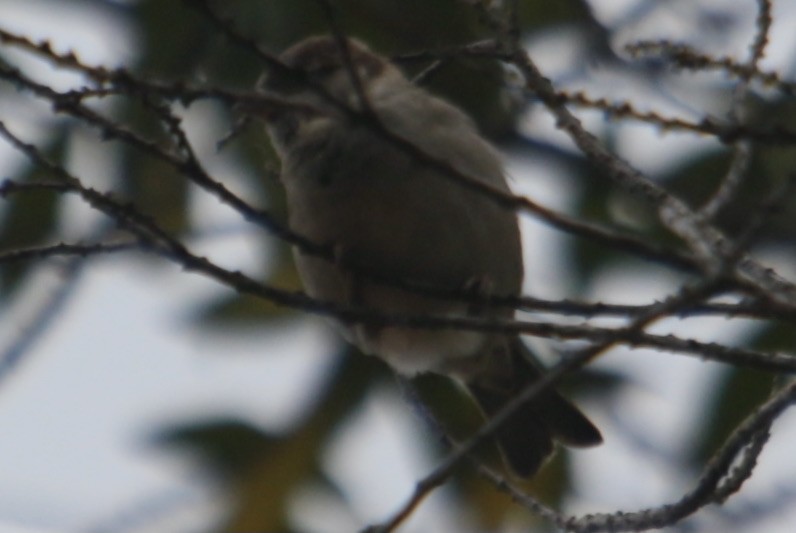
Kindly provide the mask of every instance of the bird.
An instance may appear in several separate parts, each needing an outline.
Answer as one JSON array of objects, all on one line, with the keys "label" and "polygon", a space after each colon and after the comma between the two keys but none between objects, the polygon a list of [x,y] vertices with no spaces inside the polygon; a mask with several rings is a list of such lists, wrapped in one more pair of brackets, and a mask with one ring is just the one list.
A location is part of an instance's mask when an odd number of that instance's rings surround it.
[{"label": "bird", "polygon": [[[253,112],[264,122],[272,144],[281,161],[280,180],[285,188],[289,228],[297,234],[334,252],[327,257],[294,246],[294,258],[306,294],[321,301],[373,309],[388,313],[455,318],[512,319],[516,309],[504,306],[474,303],[466,298],[443,298],[419,287],[486,297],[515,297],[521,294],[524,270],[518,215],[475,188],[464,186],[448,174],[462,174],[499,193],[510,194],[501,157],[464,111],[409,80],[395,64],[355,38],[334,35],[307,37],[278,55],[278,68],[267,69],[257,89],[270,102]],[[402,376],[432,373],[450,377],[465,388],[489,419],[526,387],[540,379],[547,370],[516,333],[455,328],[419,328],[398,324],[336,319],[335,324],[345,339],[367,354],[378,356]],[[572,447],[589,447],[602,443],[601,431],[576,407],[555,390],[548,390],[517,409],[493,434],[511,473],[522,478],[532,477],[554,451],[556,442]]]}]

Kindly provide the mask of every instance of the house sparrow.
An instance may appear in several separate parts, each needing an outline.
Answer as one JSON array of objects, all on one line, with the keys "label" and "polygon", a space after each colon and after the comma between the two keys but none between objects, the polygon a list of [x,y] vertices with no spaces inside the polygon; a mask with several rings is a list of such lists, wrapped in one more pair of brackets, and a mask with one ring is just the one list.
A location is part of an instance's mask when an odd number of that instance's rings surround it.
[{"label": "house sparrow", "polygon": [[[514,309],[440,298],[374,280],[361,273],[372,272],[386,279],[449,290],[479,291],[485,295],[519,296],[524,269],[517,215],[484,195],[459,184],[343,109],[372,112],[385,128],[439,161],[500,191],[509,192],[499,155],[478,133],[464,112],[411,83],[393,64],[358,41],[325,36],[308,38],[288,49],[279,59],[293,72],[270,71],[261,82],[261,90],[278,104],[259,111],[282,162],[281,179],[286,189],[290,229],[318,244],[335,249],[336,261],[294,250],[297,267],[307,293],[320,300],[369,307],[393,313],[511,319]],[[365,353],[378,355],[404,376],[430,372],[451,376],[465,385],[487,416],[491,416],[545,371],[516,334],[456,329],[430,329],[338,322],[342,334]],[[522,407],[494,435],[511,469],[522,478],[533,475],[552,451],[554,440],[570,446],[591,446],[601,443],[600,432],[581,412],[553,390]]]}]

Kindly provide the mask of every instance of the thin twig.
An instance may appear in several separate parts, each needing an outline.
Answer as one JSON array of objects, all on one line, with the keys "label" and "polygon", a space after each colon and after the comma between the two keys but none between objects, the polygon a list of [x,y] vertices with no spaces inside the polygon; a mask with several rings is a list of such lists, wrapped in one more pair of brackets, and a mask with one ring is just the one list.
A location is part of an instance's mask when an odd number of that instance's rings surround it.
[{"label": "thin twig", "polygon": [[[390,533],[400,526],[425,499],[436,488],[450,475],[456,466],[491,436],[520,408],[557,384],[564,376],[581,367],[616,344],[619,334],[577,351],[554,366],[538,380],[525,388],[502,408],[471,437],[452,451],[434,470],[418,482],[412,494],[391,518],[384,522],[367,527],[362,531],[368,533]],[[637,317],[622,330],[632,336],[641,333],[647,326],[684,304],[695,300],[698,301],[713,292],[712,283],[706,282],[697,286],[684,288],[676,295],[660,303],[648,312]]]},{"label": "thin twig", "polygon": [[586,109],[593,109],[603,111],[609,120],[632,119],[658,127],[663,132],[688,132],[712,137],[725,144],[731,144],[740,140],[749,140],[774,145],[791,145],[796,143],[796,131],[783,125],[773,125],[767,128],[756,127],[746,124],[724,121],[709,116],[696,121],[687,120],[683,118],[666,116],[656,111],[639,111],[633,103],[625,100],[613,101],[606,98],[595,98],[581,91],[570,92],[561,90],[557,92],[557,97],[562,103]]},{"label": "thin twig", "polygon": [[[574,532],[595,533],[602,531],[618,532],[623,531],[640,531],[668,526],[688,516],[703,507],[714,502],[718,496],[726,495],[720,487],[722,482],[733,479],[732,466],[739,455],[750,445],[757,446],[756,441],[766,433],[767,429],[780,414],[796,402],[796,381],[792,381],[742,422],[720,449],[710,460],[693,488],[676,502],[634,512],[623,512],[587,515],[579,518],[574,517],[568,521],[567,529]],[[729,487],[733,487],[733,481],[729,481]]]},{"label": "thin twig", "polygon": [[[643,332],[634,327],[604,328],[474,317],[458,317],[427,315],[410,315],[316,300],[301,293],[285,290],[256,281],[242,273],[228,270],[190,252],[184,245],[158,226],[152,218],[142,214],[130,204],[121,204],[104,194],[83,186],[80,181],[61,167],[46,160],[36,147],[22,142],[0,122],[0,133],[38,165],[52,173],[92,207],[104,213],[149,246],[151,251],[179,264],[188,271],[199,272],[239,292],[267,299],[279,305],[337,318],[343,321],[426,329],[459,329],[479,331],[498,331],[513,334],[526,334],[548,338],[588,340],[600,344],[609,343],[671,351],[738,365],[778,372],[796,370],[796,357],[782,354],[729,347],[713,343],[704,343],[668,335],[654,335]],[[654,312],[656,316],[667,308],[658,303],[638,315],[635,320]]]},{"label": "thin twig", "polygon": [[18,248],[11,250],[0,252],[0,264],[41,259],[56,256],[76,256],[83,258],[96,255],[113,253],[138,249],[140,245],[137,241],[126,241],[124,242],[115,242],[107,243],[103,242],[91,244],[75,244],[63,243],[25,248]]},{"label": "thin twig", "polygon": [[[724,208],[734,200],[744,184],[749,178],[749,170],[753,156],[753,145],[749,139],[739,139],[733,146],[733,156],[728,170],[713,195],[700,209],[700,214],[707,219],[712,219]],[[759,10],[757,20],[757,30],[750,49],[750,57],[747,63],[750,72],[757,70],[758,64],[763,56],[768,39],[768,35],[771,25],[770,5],[767,0],[758,0]],[[742,124],[746,122],[745,106],[749,91],[751,75],[747,75],[740,78],[739,82],[734,87],[729,115],[729,119],[732,124]],[[734,246],[739,253],[744,249],[739,243]]]},{"label": "thin twig", "polygon": [[[724,268],[724,258],[735,249],[732,241],[682,201],[648,179],[638,170],[602,146],[595,136],[584,129],[580,122],[563,104],[549,80],[543,76],[525,50],[519,49],[514,51],[512,62],[524,74],[529,91],[533,91],[557,119],[558,127],[567,134],[584,154],[597,165],[622,189],[654,206],[658,211],[660,220],[670,229],[684,240],[696,257],[705,273],[712,276]],[[789,307],[796,307],[796,286],[746,255],[737,262],[737,280],[754,286],[768,299]]]},{"label": "thin twig", "polygon": [[670,61],[678,68],[692,70],[713,70],[740,78],[755,80],[764,86],[776,89],[789,97],[796,93],[796,82],[782,80],[777,72],[763,71],[756,67],[750,68],[748,64],[737,61],[733,58],[701,54],[688,45],[665,40],[657,41],[640,41],[627,45],[626,49],[632,56],[651,55],[657,55]]}]

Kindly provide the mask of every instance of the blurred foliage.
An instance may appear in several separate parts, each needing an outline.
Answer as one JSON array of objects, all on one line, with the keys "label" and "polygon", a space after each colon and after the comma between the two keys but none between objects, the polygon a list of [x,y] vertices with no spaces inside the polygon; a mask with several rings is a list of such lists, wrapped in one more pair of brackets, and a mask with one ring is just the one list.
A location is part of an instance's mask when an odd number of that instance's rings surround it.
[{"label": "blurred foliage", "polygon": [[708,402],[700,408],[705,415],[701,418],[704,422],[698,429],[695,445],[690,449],[691,453],[688,459],[693,462],[693,466],[697,468],[719,449],[739,423],[746,417],[771,394],[774,380],[772,374],[748,369],[724,368],[721,373],[714,390],[707,396]]},{"label": "blurred foliage", "polygon": [[[63,195],[55,191],[38,191],[28,194],[16,194],[2,201],[0,213],[0,251],[31,247],[47,243],[55,233],[59,224],[60,204]],[[32,263],[0,263],[0,298],[6,298],[21,285],[31,270]],[[62,128],[61,131],[56,130],[44,152],[46,156],[55,160],[64,160],[65,148],[68,143],[69,133]],[[24,169],[15,179],[22,184],[37,181],[47,181],[50,176],[41,167],[26,165]]]},{"label": "blurred foliage", "polygon": [[234,500],[233,507],[222,531],[236,532],[247,531],[290,531],[288,501],[298,488],[311,481],[333,488],[319,463],[321,456],[319,452],[339,424],[354,413],[373,385],[387,377],[384,366],[374,358],[349,352],[340,355],[337,370],[329,379],[325,388],[311,394],[314,401],[309,413],[283,434],[269,434],[241,420],[206,420],[171,429],[158,438],[161,443],[191,451],[214,477],[224,482]]},{"label": "blurred foliage", "polygon": [[[315,401],[303,418],[284,433],[272,434],[238,419],[195,420],[164,432],[159,442],[190,451],[229,491],[232,506],[224,531],[290,531],[287,501],[301,486],[314,481],[335,490],[319,462],[322,450],[338,426],[355,412],[371,389],[387,375],[383,365],[359,354],[345,354],[321,391],[308,391]],[[156,79],[201,82],[231,88],[251,88],[263,69],[253,54],[230,43],[205,18],[182,2],[173,0],[143,0],[126,2],[74,1],[74,5],[103,7],[132,28],[137,36],[135,64],[125,65],[134,73]],[[492,31],[475,9],[469,9],[459,0],[340,0],[335,3],[341,28],[391,55],[466,43],[490,36]],[[517,108],[506,104],[503,67],[493,61],[472,59],[449,62],[430,81],[430,88],[466,109],[490,137],[509,146],[520,140]],[[172,168],[123,145],[114,190],[176,234],[190,235],[194,222],[189,210],[192,187]],[[240,32],[276,52],[308,35],[328,32],[328,22],[315,0],[238,0],[213,3],[218,11],[231,19]],[[652,241],[672,244],[674,240],[637,201],[607,187],[584,160],[540,144],[530,149],[568,167],[578,184],[572,203],[576,217],[622,228],[628,219]],[[705,419],[692,459],[702,461],[729,431],[770,389],[770,377],[751,371],[727,370],[710,394],[706,394]],[[525,37],[566,28],[576,29],[586,44],[584,62],[616,61],[607,30],[593,18],[585,0],[521,0],[519,13]],[[58,240],[61,195],[43,192],[13,196],[0,203],[0,251]],[[272,172],[278,163],[260,127],[247,129],[224,153],[234,159],[258,196],[246,199],[283,217],[286,206]],[[732,233],[742,230],[750,201],[759,201],[777,183],[789,177],[796,163],[793,149],[761,147],[739,199],[722,213],[721,224]],[[417,393],[433,414],[454,436],[464,438],[482,421],[477,409],[451,382],[433,375],[416,379]],[[293,318],[295,313],[260,300],[234,295],[211,301],[194,314],[201,326],[225,327],[256,324],[265,326]],[[693,206],[704,202],[730,164],[728,152],[714,151],[694,155],[660,178]],[[567,239],[575,277],[571,282],[573,295],[588,289],[595,273],[610,266],[634,264],[628,255],[582,239]],[[456,480],[458,493],[487,530],[498,527],[511,506],[510,500],[485,483],[475,482],[472,472],[463,472]],[[561,502],[570,489],[567,454],[560,454],[526,487],[546,502]],[[114,116],[127,126],[159,142],[170,142],[146,103],[128,99],[114,103]],[[280,287],[299,288],[287,245],[275,241],[262,266],[263,280]],[[793,255],[795,207],[791,201],[771,220],[773,244]],[[793,101],[755,103],[761,123],[775,116],[781,123],[794,123]],[[0,267],[2,297],[19,287],[30,270],[30,262]],[[572,388],[604,394],[619,389],[620,377],[595,374]],[[46,155],[62,161],[73,128],[61,126],[51,129]],[[793,346],[793,331],[783,326],[761,332],[758,338]],[[22,182],[46,177],[37,168],[25,167],[15,179]],[[484,450],[488,462],[500,467],[495,450]],[[424,65],[406,65],[410,72],[421,71]]]}]

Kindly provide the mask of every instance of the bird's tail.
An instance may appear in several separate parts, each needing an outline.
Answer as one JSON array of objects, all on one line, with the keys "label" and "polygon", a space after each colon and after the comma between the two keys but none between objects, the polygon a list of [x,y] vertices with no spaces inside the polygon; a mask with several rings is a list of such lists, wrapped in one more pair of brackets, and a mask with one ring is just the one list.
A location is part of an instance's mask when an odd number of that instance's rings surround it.
[{"label": "bird's tail", "polygon": [[[538,470],[553,451],[554,440],[568,446],[581,447],[595,446],[602,442],[601,434],[579,409],[555,391],[549,391],[532,400],[517,411],[496,431],[495,437],[501,450],[512,470],[519,476],[530,477]],[[467,383],[467,387],[487,416],[491,418],[508,402],[525,388],[543,375],[544,370],[518,336],[509,341],[507,353],[496,355],[493,364],[488,365],[488,369]]]}]

